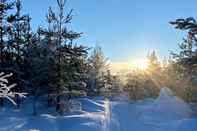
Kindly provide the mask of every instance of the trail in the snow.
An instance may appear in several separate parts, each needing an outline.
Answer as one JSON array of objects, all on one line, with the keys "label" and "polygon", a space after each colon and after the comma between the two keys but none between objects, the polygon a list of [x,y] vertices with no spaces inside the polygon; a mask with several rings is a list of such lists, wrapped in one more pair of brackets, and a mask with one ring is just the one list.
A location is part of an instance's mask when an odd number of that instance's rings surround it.
[{"label": "trail in the snow", "polygon": [[[105,112],[103,124],[102,131],[132,131],[130,130],[139,131],[167,131],[165,130],[172,131],[194,131],[194,129],[197,129],[197,126],[193,124],[196,119],[193,119],[189,117],[191,114],[191,110],[189,105],[177,97],[172,95],[171,94],[169,89],[167,88],[162,88],[161,91],[160,96],[155,100],[137,101],[139,102],[132,103],[126,100],[114,101],[104,101]],[[187,123],[191,123],[191,127],[189,124]]]},{"label": "trail in the snow", "polygon": [[105,108],[104,112],[104,116],[101,125],[102,123],[102,131],[110,131],[110,127],[111,117],[111,107],[110,109],[111,105],[110,107],[110,102],[107,98],[104,102],[104,110]]}]

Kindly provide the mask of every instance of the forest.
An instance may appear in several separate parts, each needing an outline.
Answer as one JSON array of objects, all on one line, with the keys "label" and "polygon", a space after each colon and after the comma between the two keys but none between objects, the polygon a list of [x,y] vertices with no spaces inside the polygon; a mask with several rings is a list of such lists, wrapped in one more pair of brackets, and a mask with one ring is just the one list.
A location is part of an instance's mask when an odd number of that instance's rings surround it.
[{"label": "forest", "polygon": [[[196,50],[197,46],[197,21],[192,17],[177,19],[170,21],[167,24],[174,30],[179,30],[186,34],[178,45],[179,47],[178,51],[172,51],[163,59],[159,59],[159,53],[153,50],[147,54],[147,61],[146,66],[131,68],[128,72],[117,73],[112,70],[110,61],[103,51],[102,47],[97,44],[92,43],[92,47],[85,46],[77,41],[80,37],[83,37],[84,33],[72,30],[71,24],[73,20],[73,9],[65,13],[66,4],[67,0],[57,0],[57,12],[50,6],[45,18],[47,24],[40,26],[35,30],[32,29],[31,20],[31,16],[22,11],[22,4],[21,0],[1,0],[0,5],[0,112],[4,112],[3,109],[9,110],[12,112],[20,109],[22,114],[24,108],[28,108],[29,117],[37,116],[48,113],[57,117],[61,117],[67,115],[74,110],[80,109],[87,104],[83,99],[102,99],[105,105],[107,102],[126,97],[129,102],[136,103],[140,101],[151,100],[157,99],[161,94],[162,87],[166,87],[173,92],[173,94],[182,100],[187,104],[193,103],[195,105],[197,102],[197,74],[196,70],[197,56]],[[49,129],[34,129],[34,127],[28,131],[49,131]],[[0,123],[0,131],[10,131],[13,129],[6,129],[2,128]],[[27,129],[17,128],[12,131],[26,130]],[[6,117],[5,113],[0,113],[0,117]],[[120,131],[126,131],[130,128],[126,128],[127,130],[120,129]],[[50,109],[50,113],[46,110],[42,109]],[[141,129],[141,131],[145,131],[147,129]],[[58,130],[64,131],[63,128]],[[69,128],[65,130],[71,130]],[[89,130],[85,128],[83,130]]]}]

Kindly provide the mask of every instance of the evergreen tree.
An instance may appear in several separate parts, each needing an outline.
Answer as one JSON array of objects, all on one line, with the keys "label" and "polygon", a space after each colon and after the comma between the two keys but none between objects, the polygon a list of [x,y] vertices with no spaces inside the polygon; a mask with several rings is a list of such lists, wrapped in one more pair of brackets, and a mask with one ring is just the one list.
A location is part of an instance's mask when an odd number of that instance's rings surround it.
[{"label": "evergreen tree", "polygon": [[133,69],[135,70],[131,70],[133,71],[127,74],[127,76],[126,85],[125,83],[124,90],[126,94],[127,94],[130,99],[135,101],[140,99],[144,99],[149,92],[145,92],[145,87],[146,89],[148,88],[146,84],[145,86],[146,79],[144,78],[146,77],[145,72],[142,71],[137,69]]},{"label": "evergreen tree", "polygon": [[191,17],[184,19],[178,19],[174,21],[170,22],[170,24],[174,25],[176,29],[184,30],[187,31],[187,35],[186,39],[183,39],[183,42],[179,45],[180,51],[181,52],[176,53],[172,53],[173,59],[177,66],[177,70],[179,73],[179,77],[180,81],[183,80],[187,80],[187,81],[182,81],[182,84],[185,82],[185,88],[186,98],[189,102],[190,101],[197,98],[195,94],[196,94],[196,90],[194,87],[196,86],[197,82],[196,80],[197,76],[196,68],[197,56],[197,49],[196,51],[197,41],[196,37],[197,31],[197,23],[195,19]]},{"label": "evergreen tree", "polygon": [[197,31],[197,23],[195,19],[191,17],[184,19],[178,19],[172,22],[169,23],[173,25],[174,25],[176,29],[184,30],[188,31],[187,34],[187,39],[184,39],[183,43],[181,43],[179,47],[180,47],[181,50],[179,54],[173,54],[176,59],[177,57],[177,61],[181,64],[190,66],[190,67],[196,63],[197,57],[196,58],[197,54],[195,48],[197,45],[197,41],[196,37]]},{"label": "evergreen tree", "polygon": [[[25,69],[24,71],[25,63],[24,59],[25,57],[25,51],[28,45],[29,43],[30,45],[30,19],[29,15],[21,15],[22,4],[20,0],[16,0],[15,4],[16,12],[15,14],[11,14],[7,19],[8,24],[9,22],[10,27],[8,33],[8,39],[9,37],[8,45],[7,49],[9,49],[8,55],[9,53],[11,55],[10,60],[11,58],[10,63],[6,68],[8,68],[9,71],[13,72],[15,77],[15,81],[17,82],[17,85],[15,89],[17,92],[21,92],[25,90],[25,82],[24,84],[25,78]],[[19,108],[20,105],[20,100],[18,96],[16,96],[16,101]]]},{"label": "evergreen tree", "polygon": [[146,81],[148,86],[152,92],[151,95],[152,96],[156,97],[157,96],[158,96],[160,88],[164,86],[162,79],[162,69],[161,64],[155,51],[154,51],[150,53],[147,58],[148,62],[148,67],[147,72],[148,76],[148,80]]},{"label": "evergreen tree", "polygon": [[[8,58],[8,53],[6,53],[7,46],[7,42],[6,38],[7,36],[7,32],[9,29],[9,27],[7,23],[7,19],[9,16],[8,12],[13,8],[14,4],[13,2],[9,2],[6,0],[1,0],[0,3],[0,71],[3,71],[7,64]],[[4,99],[0,98],[0,105],[3,106],[3,100]]]},{"label": "evergreen tree", "polygon": [[[30,19],[28,15],[21,15],[21,2],[22,1],[18,0],[15,2],[6,2],[6,0],[2,0],[0,6],[0,10],[1,16],[0,20],[1,24],[0,30],[1,34],[1,60],[0,69],[4,71],[10,73],[8,72],[13,72],[14,74],[14,78],[15,78],[14,82],[17,82],[17,86],[12,90],[14,90],[18,92],[22,92],[24,90],[22,89],[24,82],[24,78],[23,74],[25,74],[23,69],[24,63],[23,58],[24,60],[24,54],[25,46],[27,38],[26,37],[27,32],[30,32],[30,27],[29,29],[30,23]],[[10,14],[9,15],[8,10],[12,9],[15,7],[16,9],[16,14],[15,12]],[[16,95],[17,100],[16,101],[18,106],[20,105],[19,102],[19,97]]]},{"label": "evergreen tree", "polygon": [[158,71],[161,70],[161,65],[158,59],[158,56],[157,56],[155,51],[153,51],[147,56],[148,64],[148,71],[150,74],[151,75],[157,75]]},{"label": "evergreen tree", "polygon": [[[60,106],[59,104],[62,96],[66,94],[71,95],[74,89],[80,90],[83,85],[83,90],[85,90],[85,78],[82,78],[82,77],[86,71],[85,68],[86,63],[85,62],[87,55],[87,48],[83,46],[73,45],[73,41],[81,36],[81,33],[78,33],[71,31],[68,30],[68,24],[71,22],[72,18],[72,10],[67,14],[65,16],[64,11],[64,7],[67,1],[63,0],[57,0],[58,6],[58,14],[54,13],[50,7],[48,11],[47,17],[48,27],[47,29],[40,28],[39,33],[43,36],[41,41],[46,41],[48,46],[51,50],[54,55],[54,66],[55,70],[54,74],[53,79],[50,83],[51,87],[53,88],[52,90],[56,92],[57,98],[56,97],[57,102],[57,106],[56,107],[57,111],[59,110]],[[80,86],[75,84],[77,83],[81,83]]]},{"label": "evergreen tree", "polygon": [[7,44],[6,38],[7,36],[7,32],[9,29],[9,27],[7,23],[7,19],[9,16],[8,11],[12,9],[14,5],[14,3],[12,2],[7,2],[7,0],[1,0],[0,3],[0,67],[1,71],[4,65],[5,67],[5,62],[9,59],[6,59],[7,55],[6,57],[6,52],[5,52]]},{"label": "evergreen tree", "polygon": [[113,75],[111,79],[111,85],[110,92],[110,96],[117,96],[121,95],[123,87],[123,85],[119,76],[117,75]]},{"label": "evergreen tree", "polygon": [[97,45],[94,49],[89,59],[88,58],[89,64],[89,92],[91,95],[100,94],[105,91],[105,76],[107,75],[108,65],[107,60],[104,55],[102,51],[101,47],[100,47]]}]

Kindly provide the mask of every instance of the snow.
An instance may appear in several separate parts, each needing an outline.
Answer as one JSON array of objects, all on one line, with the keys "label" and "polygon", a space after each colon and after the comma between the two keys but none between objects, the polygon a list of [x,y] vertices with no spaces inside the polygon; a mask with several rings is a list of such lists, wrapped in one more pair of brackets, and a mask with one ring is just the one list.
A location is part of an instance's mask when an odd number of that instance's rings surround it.
[{"label": "snow", "polygon": [[173,95],[172,91],[168,88],[165,87],[161,89],[159,97],[151,104],[149,106],[145,106],[143,110],[142,109],[142,114],[141,116],[143,120],[146,120],[150,122],[151,120],[156,122],[163,121],[161,122],[172,120],[177,120],[184,119],[189,117],[193,114],[192,110],[191,110],[189,105],[178,97]]},{"label": "snow", "polygon": [[20,97],[23,97],[21,98],[25,97],[26,93],[23,93],[13,92],[12,89],[13,88],[17,85],[15,84],[8,85],[9,83],[7,79],[13,75],[12,73],[10,74],[6,74],[2,72],[1,74],[0,72],[0,98],[6,99],[10,101],[12,104],[17,105],[13,99],[11,99],[17,95]]},{"label": "snow", "polygon": [[95,98],[81,98],[76,101],[81,102],[81,108],[77,111],[71,112],[61,116],[54,114],[52,109],[48,108],[41,107],[41,103],[39,108],[42,108],[39,115],[35,117],[31,115],[31,106],[27,100],[20,110],[18,109],[4,108],[0,109],[0,131],[193,131],[197,130],[197,117],[193,116],[193,113],[189,105],[176,96],[173,96],[172,92],[167,88],[162,88],[159,97],[155,100],[150,99],[150,100],[139,101],[134,103],[129,102],[126,98],[110,100],[101,97]]},{"label": "snow", "polygon": [[124,102],[111,102],[111,107],[113,107],[111,110],[111,123],[109,128],[114,131],[131,131],[129,130],[136,131],[192,131],[197,130],[197,126],[195,123],[197,122],[197,118],[192,117],[193,113],[189,105],[182,100],[176,96],[173,96],[172,92],[168,88],[164,87],[163,89],[162,87],[159,97],[155,100],[151,100],[141,101],[134,103],[130,103],[126,101]]},{"label": "snow", "polygon": [[[92,131],[92,130],[96,131],[100,131],[104,129],[105,119],[108,117],[105,117],[106,113],[105,108],[107,108],[108,104],[107,100],[101,99],[92,99],[84,98],[77,101],[81,102],[82,108],[81,106],[82,110],[71,112],[62,116],[53,113],[54,111],[55,110],[49,108],[47,109],[41,106],[41,104],[39,105],[38,106],[40,110],[41,114],[38,116],[32,116],[32,111],[30,102],[28,99],[21,107],[21,109],[13,109],[9,107],[4,108],[0,108],[0,131],[54,131],[68,131],[66,130],[73,131]],[[43,110],[48,113],[43,113],[44,111]]]}]

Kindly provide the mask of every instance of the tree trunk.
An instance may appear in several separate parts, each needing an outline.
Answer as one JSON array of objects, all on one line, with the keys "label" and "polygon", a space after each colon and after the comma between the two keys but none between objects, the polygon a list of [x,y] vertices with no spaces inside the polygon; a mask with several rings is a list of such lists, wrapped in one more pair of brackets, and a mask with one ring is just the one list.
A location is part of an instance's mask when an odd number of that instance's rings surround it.
[{"label": "tree trunk", "polygon": [[33,101],[33,115],[36,116],[37,114],[36,106],[37,100],[36,96],[34,96]]},{"label": "tree trunk", "polygon": [[16,95],[16,98],[17,108],[20,108],[20,103],[21,103],[19,95]]},{"label": "tree trunk", "polygon": [[2,98],[0,98],[0,107],[3,107],[4,105],[4,99]]},{"label": "tree trunk", "polygon": [[58,94],[56,98],[57,102],[56,100],[56,111],[58,112],[60,109],[60,95]]}]

